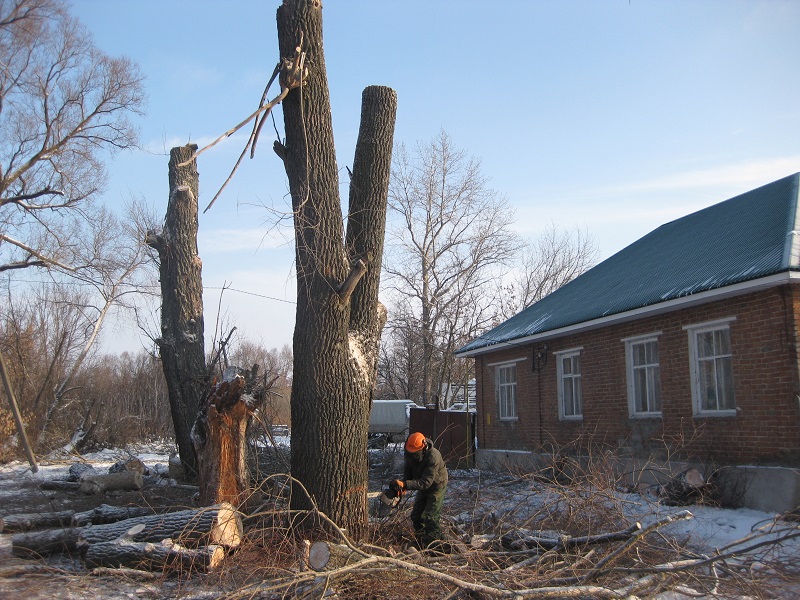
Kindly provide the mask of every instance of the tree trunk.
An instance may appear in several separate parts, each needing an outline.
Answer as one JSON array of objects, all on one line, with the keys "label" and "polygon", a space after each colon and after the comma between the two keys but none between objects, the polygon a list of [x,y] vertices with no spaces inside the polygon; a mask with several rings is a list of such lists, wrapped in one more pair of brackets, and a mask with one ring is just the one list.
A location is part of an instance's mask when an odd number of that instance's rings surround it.
[{"label": "tree trunk", "polygon": [[127,567],[136,569],[161,570],[165,568],[175,569],[184,572],[209,572],[221,564],[226,553],[221,546],[206,546],[195,549],[186,548],[174,543],[170,540],[164,540],[158,543],[136,542],[125,539],[91,545],[87,549],[83,564],[88,568],[106,567],[113,568]]},{"label": "tree trunk", "polygon": [[197,146],[192,144],[171,149],[169,168],[170,191],[163,234],[148,232],[147,243],[158,251],[160,262],[160,275],[162,299],[161,318],[161,336],[157,341],[166,382],[179,454],[187,476],[194,477],[198,468],[190,436],[192,427],[197,416],[207,384],[207,374],[204,351],[204,326],[202,296],[202,266],[197,247],[199,178],[194,160],[182,167],[176,166],[190,159]]},{"label": "tree trunk", "polygon": [[215,544],[231,548],[236,547],[241,543],[243,528],[239,514],[227,503],[218,506],[196,510],[187,510],[170,513],[132,518],[113,523],[77,528],[55,529],[14,535],[12,539],[12,552],[14,556],[29,558],[56,553],[70,552],[80,549],[86,549],[89,545],[113,541],[123,537],[135,526],[143,526],[134,537],[136,542],[159,542],[168,537],[187,545]]},{"label": "tree trunk", "polygon": [[[346,246],[342,243],[344,230],[322,39],[321,3],[317,0],[286,0],[278,10],[278,31],[281,57],[294,57],[299,45],[304,53],[308,74],[301,87],[292,90],[282,104],[287,143],[281,152],[288,178],[294,214],[298,294],[294,343],[294,374],[291,399],[292,419],[292,475],[304,485],[320,509],[357,537],[367,524],[367,435],[370,405],[374,385],[378,337],[382,322],[377,302],[397,94],[388,88],[371,87],[364,90],[360,131],[353,167]],[[300,510],[312,507],[301,489],[292,492],[292,506]]]},{"label": "tree trunk", "polygon": [[200,492],[200,503],[205,506],[226,501],[238,507],[245,499],[250,486],[246,460],[246,429],[251,416],[260,403],[252,396],[245,394],[245,379],[235,373],[235,369],[228,369],[225,374],[222,382],[218,383],[209,395],[206,405],[195,425],[192,437],[198,460],[198,480]]}]

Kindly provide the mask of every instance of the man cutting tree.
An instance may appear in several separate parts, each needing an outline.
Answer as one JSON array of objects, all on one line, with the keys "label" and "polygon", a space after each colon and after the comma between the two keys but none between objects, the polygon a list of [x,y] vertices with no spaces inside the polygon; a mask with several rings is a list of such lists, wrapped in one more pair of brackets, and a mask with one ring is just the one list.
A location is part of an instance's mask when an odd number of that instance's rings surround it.
[{"label": "man cutting tree", "polygon": [[448,480],[448,472],[440,452],[433,445],[432,441],[419,432],[410,434],[405,444],[405,461],[403,478],[392,482],[391,487],[401,494],[407,490],[415,490],[416,494],[411,516],[412,522],[417,539],[423,548],[441,540],[442,536],[439,522]]}]

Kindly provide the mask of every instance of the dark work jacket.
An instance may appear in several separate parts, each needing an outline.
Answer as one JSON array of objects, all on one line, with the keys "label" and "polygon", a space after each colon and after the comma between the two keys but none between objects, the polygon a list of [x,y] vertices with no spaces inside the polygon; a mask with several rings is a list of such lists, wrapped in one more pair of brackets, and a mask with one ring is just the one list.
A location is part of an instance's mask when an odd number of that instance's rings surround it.
[{"label": "dark work jacket", "polygon": [[434,492],[445,487],[448,481],[448,472],[440,452],[434,447],[431,440],[426,438],[426,446],[422,460],[418,462],[406,451],[405,456],[404,480],[406,489],[413,490],[421,490],[427,492]]}]

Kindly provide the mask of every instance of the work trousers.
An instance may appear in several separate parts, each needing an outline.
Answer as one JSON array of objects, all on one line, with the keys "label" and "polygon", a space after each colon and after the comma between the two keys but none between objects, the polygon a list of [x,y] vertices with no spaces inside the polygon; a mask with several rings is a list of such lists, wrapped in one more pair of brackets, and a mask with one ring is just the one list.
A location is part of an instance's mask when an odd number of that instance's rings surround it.
[{"label": "work trousers", "polygon": [[411,514],[411,518],[415,533],[422,547],[426,547],[433,542],[442,538],[440,524],[440,518],[446,491],[446,485],[434,491],[417,490]]}]

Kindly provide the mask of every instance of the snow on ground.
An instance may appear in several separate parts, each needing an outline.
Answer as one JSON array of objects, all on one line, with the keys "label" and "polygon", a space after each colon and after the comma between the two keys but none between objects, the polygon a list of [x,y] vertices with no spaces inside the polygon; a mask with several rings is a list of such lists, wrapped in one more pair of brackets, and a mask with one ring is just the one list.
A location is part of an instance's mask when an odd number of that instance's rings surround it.
[{"label": "snow on ground", "polygon": [[[565,501],[556,491],[541,483],[473,469],[451,470],[445,509],[455,523],[475,521],[477,516],[515,524],[524,523],[548,505],[552,506]],[[685,510],[691,511],[692,519],[673,522],[660,530],[674,537],[689,537],[691,546],[702,552],[712,552],[773,527],[778,515],[750,509],[727,509],[698,505],[675,507],[662,505],[645,495],[615,493],[608,501],[623,506],[625,515],[632,523],[638,521],[645,527],[652,522]],[[89,463],[98,471],[105,471],[115,463],[136,456],[149,468],[167,464],[169,456],[176,449],[172,442],[160,441],[123,448],[107,449],[78,456],[55,454],[39,459],[39,470],[34,475],[26,461],[14,461],[0,466],[0,497],[15,493],[21,481],[38,482],[67,478],[70,465],[75,462]],[[386,450],[370,450],[370,462],[388,458],[386,480],[401,475],[403,452],[392,443]],[[793,540],[783,546],[786,552],[800,554],[800,542]],[[289,447],[289,436],[274,436],[275,446]],[[783,532],[796,524],[783,521]]]}]

